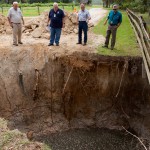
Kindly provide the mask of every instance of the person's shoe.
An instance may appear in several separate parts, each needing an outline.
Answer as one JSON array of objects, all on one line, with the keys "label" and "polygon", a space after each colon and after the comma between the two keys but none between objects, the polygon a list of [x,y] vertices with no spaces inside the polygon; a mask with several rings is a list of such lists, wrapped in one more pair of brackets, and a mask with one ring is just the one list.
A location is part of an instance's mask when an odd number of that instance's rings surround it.
[{"label": "person's shoe", "polygon": [[105,45],[101,47],[105,48],[109,48],[108,47],[107,45]]},{"label": "person's shoe", "polygon": [[85,46],[87,44],[85,43],[82,45]]},{"label": "person's shoe", "polygon": [[78,44],[83,44],[81,42],[77,42],[79,43],[75,43]]},{"label": "person's shoe", "polygon": [[115,48],[111,47],[111,51],[112,50]]},{"label": "person's shoe", "polygon": [[12,45],[17,46],[19,45],[14,43],[14,44]]},{"label": "person's shoe", "polygon": [[48,46],[53,46],[54,44],[49,43]]},{"label": "person's shoe", "polygon": [[24,44],[22,42],[18,42],[18,44]]},{"label": "person's shoe", "polygon": [[56,45],[57,46],[59,46],[58,42]]}]

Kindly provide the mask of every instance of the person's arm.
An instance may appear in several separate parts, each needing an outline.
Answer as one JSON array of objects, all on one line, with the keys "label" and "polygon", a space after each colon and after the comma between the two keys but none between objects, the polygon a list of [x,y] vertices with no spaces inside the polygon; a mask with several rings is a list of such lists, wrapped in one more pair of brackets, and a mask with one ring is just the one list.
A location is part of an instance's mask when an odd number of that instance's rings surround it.
[{"label": "person's arm", "polygon": [[13,28],[13,24],[11,22],[10,17],[6,17],[8,18],[8,21],[11,27]]},{"label": "person's arm", "polygon": [[11,11],[9,10],[7,18],[8,18],[8,21],[11,27],[13,28],[13,24],[11,22],[11,18],[10,20],[11,16]]},{"label": "person's arm", "polygon": [[76,17],[77,21],[76,19],[76,25],[78,25],[79,21],[79,15],[77,13],[77,19]]},{"label": "person's arm", "polygon": [[104,23],[104,25],[106,25],[108,21],[108,18],[107,18]]},{"label": "person's arm", "polygon": [[117,29],[119,27],[121,23],[118,23],[116,26]]},{"label": "person's arm", "polygon": [[20,9],[21,15],[21,17],[23,25],[24,25],[25,21],[24,23],[23,15]]},{"label": "person's arm", "polygon": [[91,17],[89,11],[88,14],[88,20],[91,20]]},{"label": "person's arm", "polygon": [[47,25],[48,27],[50,19],[50,18],[48,16]]},{"label": "person's arm", "polygon": [[79,16],[77,16],[77,24],[79,21]]},{"label": "person's arm", "polygon": [[107,18],[104,23],[104,25],[106,25],[109,19],[109,18],[110,12]]},{"label": "person's arm", "polygon": [[22,18],[23,26],[25,23],[23,17]]},{"label": "person's arm", "polygon": [[47,25],[48,27],[50,20],[50,12],[52,11],[50,11],[48,16]]},{"label": "person's arm", "polygon": [[65,28],[65,15],[63,10],[63,16],[62,14],[63,19],[62,20],[63,26],[61,27]]},{"label": "person's arm", "polygon": [[122,14],[120,14],[119,21],[119,22],[116,27],[117,28],[121,25],[122,21]]}]

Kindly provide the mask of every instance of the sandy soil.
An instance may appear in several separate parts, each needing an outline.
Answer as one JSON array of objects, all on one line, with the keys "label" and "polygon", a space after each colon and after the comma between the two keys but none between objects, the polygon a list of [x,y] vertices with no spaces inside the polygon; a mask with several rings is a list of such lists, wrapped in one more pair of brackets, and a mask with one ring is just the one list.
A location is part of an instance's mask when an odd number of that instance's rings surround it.
[{"label": "sandy soil", "polygon": [[99,21],[101,19],[106,15],[107,11],[108,10],[104,10],[103,8],[93,8],[88,11],[90,12],[92,19],[91,17],[91,22],[94,23],[95,26]]}]

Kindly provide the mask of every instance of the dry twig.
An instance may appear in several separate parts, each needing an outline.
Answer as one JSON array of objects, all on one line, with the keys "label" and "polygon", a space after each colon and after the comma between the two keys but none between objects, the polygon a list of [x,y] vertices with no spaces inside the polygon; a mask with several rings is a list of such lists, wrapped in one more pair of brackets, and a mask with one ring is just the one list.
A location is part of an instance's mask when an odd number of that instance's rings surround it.
[{"label": "dry twig", "polygon": [[127,67],[127,61],[124,66],[124,68],[121,79],[118,91],[115,97],[118,97],[121,87],[123,79],[125,72],[125,71]]},{"label": "dry twig", "polygon": [[79,78],[79,80],[84,92],[86,95],[87,96],[88,95],[86,91],[82,82],[80,79],[80,75],[77,69],[75,70],[77,71]]},{"label": "dry twig", "polygon": [[73,66],[69,74],[66,82],[63,89],[63,95],[64,93],[69,80],[72,73],[74,67]]},{"label": "dry twig", "polygon": [[125,127],[122,126],[123,129],[128,133],[137,139],[138,139],[138,140],[144,148],[146,150],[148,150],[140,138],[137,136],[128,131]]},{"label": "dry twig", "polygon": [[51,81],[50,80],[51,84],[51,107],[50,105],[51,109],[51,114],[52,124],[53,122],[53,94],[52,90],[53,86],[53,73],[54,71],[52,67]]}]

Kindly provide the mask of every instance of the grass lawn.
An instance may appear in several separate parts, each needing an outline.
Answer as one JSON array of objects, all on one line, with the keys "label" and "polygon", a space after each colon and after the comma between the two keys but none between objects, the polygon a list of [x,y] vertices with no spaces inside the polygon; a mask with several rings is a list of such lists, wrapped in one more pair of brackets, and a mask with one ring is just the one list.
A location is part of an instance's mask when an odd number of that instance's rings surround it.
[{"label": "grass lawn", "polygon": [[[44,12],[44,11],[48,11],[53,7],[49,7],[49,6],[47,7],[39,7],[39,13],[38,11],[38,7],[22,7],[21,9],[23,13],[23,16],[27,17],[34,16],[38,16],[40,11],[40,14]],[[61,9],[63,9],[68,12],[73,12],[73,10],[72,6],[63,6],[65,7],[60,6]],[[0,13],[4,14],[3,15],[7,16],[8,12],[8,11],[10,7],[3,7],[3,13],[2,13],[2,9],[0,6]],[[86,6],[87,9],[94,8],[98,8],[103,6],[97,5],[93,5],[95,6]],[[77,11],[80,10],[80,6],[75,6],[75,7]]]},{"label": "grass lawn", "polygon": [[[130,24],[129,19],[125,11],[122,11],[123,19],[123,21],[121,25],[118,29],[117,33],[117,37],[116,42],[115,49],[112,51],[109,49],[102,48],[102,46],[101,44],[98,48],[98,53],[103,55],[120,56],[137,56],[141,55],[139,47],[133,30]],[[98,25],[93,28],[93,32],[97,34],[103,34],[101,35],[106,36],[106,31],[108,26],[106,25],[105,27],[103,24],[106,17],[104,19],[100,21]]]},{"label": "grass lawn", "polygon": [[[38,7],[22,7],[21,9],[24,17],[36,16],[40,15],[39,14],[40,11],[40,14],[44,12],[44,11],[48,11],[52,8],[50,7],[39,7],[39,12],[38,11]],[[4,7],[3,10],[3,14],[1,8],[0,9],[0,13],[1,13],[6,16],[7,16],[7,15],[9,8],[10,7]],[[66,5],[65,10],[69,11],[73,11],[72,8],[73,7],[69,7],[67,6]]]}]

